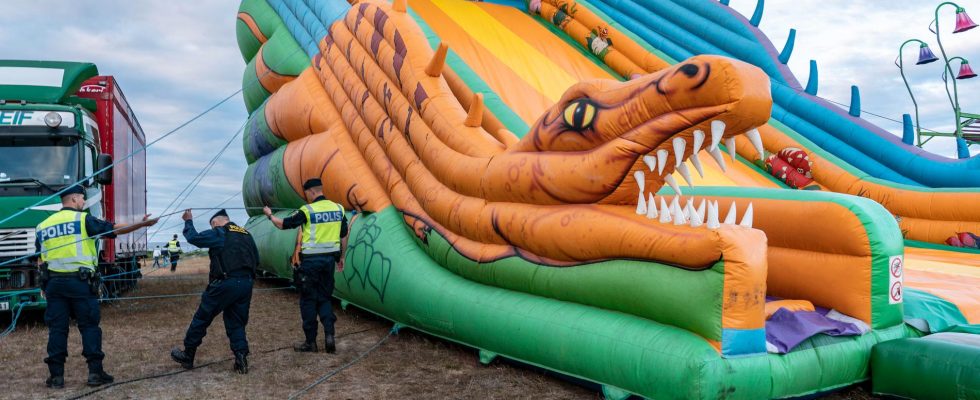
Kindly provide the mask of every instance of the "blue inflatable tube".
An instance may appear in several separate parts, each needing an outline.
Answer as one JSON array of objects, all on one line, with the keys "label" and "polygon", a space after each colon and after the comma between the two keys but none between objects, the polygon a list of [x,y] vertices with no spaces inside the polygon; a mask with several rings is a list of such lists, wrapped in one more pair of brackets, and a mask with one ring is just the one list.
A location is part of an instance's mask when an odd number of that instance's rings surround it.
[{"label": "blue inflatable tube", "polygon": [[746,20],[728,7],[716,2],[698,2],[691,0],[657,1],[604,0],[588,0],[591,5],[608,15],[649,44],[675,59],[684,59],[697,54],[717,54],[738,58],[761,67],[773,78],[774,118],[851,165],[873,177],[902,184],[924,187],[980,187],[980,157],[961,160],[948,159],[905,144],[896,136],[864,120],[847,115],[846,111],[822,99],[803,93],[797,80],[778,59],[778,54],[766,37]]}]

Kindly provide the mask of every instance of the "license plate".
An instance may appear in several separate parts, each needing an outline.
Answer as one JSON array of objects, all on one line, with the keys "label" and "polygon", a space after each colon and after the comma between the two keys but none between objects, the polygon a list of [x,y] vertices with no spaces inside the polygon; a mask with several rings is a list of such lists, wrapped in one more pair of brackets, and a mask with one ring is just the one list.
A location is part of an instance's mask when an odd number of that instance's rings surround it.
[{"label": "license plate", "polygon": [[0,302],[0,311],[8,311],[9,309],[9,302]]}]

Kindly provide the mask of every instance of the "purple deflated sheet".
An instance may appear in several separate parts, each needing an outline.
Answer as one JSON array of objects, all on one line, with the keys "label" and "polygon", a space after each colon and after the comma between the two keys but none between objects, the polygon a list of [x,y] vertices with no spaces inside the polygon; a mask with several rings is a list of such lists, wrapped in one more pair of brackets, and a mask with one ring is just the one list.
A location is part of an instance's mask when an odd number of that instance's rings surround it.
[{"label": "purple deflated sheet", "polygon": [[[785,354],[802,342],[811,337],[820,333],[834,336],[861,335],[867,331],[867,327],[863,323],[832,310],[805,311],[792,312],[782,308],[775,312],[766,323],[766,330],[767,350],[771,353]],[[834,320],[830,315],[839,316]],[[847,320],[852,322],[844,322],[839,319]]]}]

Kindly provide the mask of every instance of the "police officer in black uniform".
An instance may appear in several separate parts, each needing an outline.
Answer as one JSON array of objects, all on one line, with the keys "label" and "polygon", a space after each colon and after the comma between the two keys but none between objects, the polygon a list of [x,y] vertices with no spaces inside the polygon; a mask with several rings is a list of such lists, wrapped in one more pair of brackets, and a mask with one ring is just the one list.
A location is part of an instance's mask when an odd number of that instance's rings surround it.
[{"label": "police officer in black uniform", "polygon": [[326,353],[335,353],[336,349],[334,326],[336,319],[332,309],[331,299],[334,288],[334,264],[339,271],[343,271],[344,255],[343,249],[348,230],[348,222],[342,206],[327,199],[323,196],[321,180],[313,178],[304,183],[304,195],[309,203],[288,218],[281,219],[273,215],[270,207],[265,207],[263,211],[278,229],[290,229],[302,227],[301,264],[297,271],[300,294],[300,305],[305,341],[295,345],[294,350],[298,352],[317,352],[317,316],[324,327]]},{"label": "police officer in black uniform", "polygon": [[193,369],[196,350],[201,344],[209,326],[218,314],[222,314],[226,331],[235,360],[233,369],[240,374],[248,373],[248,364],[247,357],[249,350],[246,334],[254,277],[259,258],[257,248],[251,235],[247,230],[231,222],[225,210],[220,210],[211,217],[210,222],[212,229],[200,232],[195,231],[191,210],[187,209],[183,215],[185,225],[183,234],[187,242],[198,247],[209,249],[210,267],[209,284],[203,294],[199,307],[195,313],[185,336],[183,350],[176,348],[171,351],[171,358],[186,369]]},{"label": "police officer in black uniform", "polygon": [[89,371],[87,383],[90,387],[114,382],[114,378],[105,372],[103,367],[102,336],[98,295],[101,279],[97,274],[98,256],[94,237],[115,238],[117,234],[123,234],[156,224],[157,219],[149,219],[149,215],[144,216],[143,222],[131,225],[115,224],[96,218],[83,211],[85,204],[85,192],[82,186],[73,186],[61,193],[62,209],[50,216],[37,226],[36,252],[40,255],[39,261],[42,272],[41,290],[47,302],[44,318],[49,330],[47,349],[48,356],[43,361],[48,364],[50,376],[45,382],[47,388],[64,388],[64,366],[68,353],[69,316],[74,316],[82,338],[83,352]]}]

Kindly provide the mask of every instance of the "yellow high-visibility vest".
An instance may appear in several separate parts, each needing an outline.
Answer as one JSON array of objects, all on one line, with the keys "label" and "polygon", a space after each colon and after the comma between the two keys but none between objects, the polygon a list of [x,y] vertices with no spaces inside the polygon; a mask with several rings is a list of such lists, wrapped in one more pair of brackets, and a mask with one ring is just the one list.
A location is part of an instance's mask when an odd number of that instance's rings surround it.
[{"label": "yellow high-visibility vest", "polygon": [[342,206],[329,200],[324,199],[304,206],[299,210],[307,216],[307,222],[303,225],[301,249],[302,254],[320,254],[331,253],[340,251],[340,234],[344,210]]},{"label": "yellow high-visibility vest", "polygon": [[85,217],[86,213],[72,210],[61,210],[41,222],[36,228],[36,235],[41,245],[41,260],[46,262],[50,271],[59,272],[75,272],[82,268],[87,268],[94,271],[97,264],[97,250],[95,240],[89,237],[85,224]]},{"label": "yellow high-visibility vest", "polygon": [[168,242],[168,252],[172,254],[180,251],[177,240],[172,240]]}]

